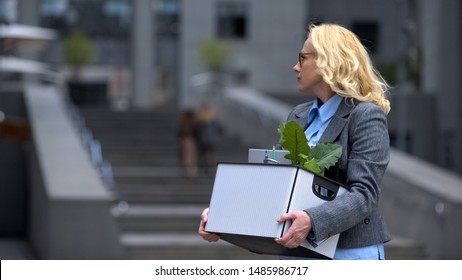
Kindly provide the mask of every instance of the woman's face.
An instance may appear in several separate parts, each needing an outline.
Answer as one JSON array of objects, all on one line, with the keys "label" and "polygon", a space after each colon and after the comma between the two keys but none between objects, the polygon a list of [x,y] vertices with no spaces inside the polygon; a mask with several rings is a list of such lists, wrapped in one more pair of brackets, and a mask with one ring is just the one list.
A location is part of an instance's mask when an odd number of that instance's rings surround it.
[{"label": "woman's face", "polygon": [[316,72],[317,68],[315,61],[317,55],[309,37],[305,42],[301,51],[300,58],[299,62],[293,66],[293,70],[298,74],[297,78],[298,84],[298,90],[302,92],[316,95],[316,89],[320,89],[326,85],[323,80],[321,75]]}]

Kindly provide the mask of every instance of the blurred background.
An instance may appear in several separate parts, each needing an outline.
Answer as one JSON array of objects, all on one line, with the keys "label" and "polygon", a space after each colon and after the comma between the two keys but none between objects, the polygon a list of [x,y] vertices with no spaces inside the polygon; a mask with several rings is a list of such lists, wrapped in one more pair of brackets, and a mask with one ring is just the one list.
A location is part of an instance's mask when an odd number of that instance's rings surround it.
[{"label": "blurred background", "polygon": [[394,237],[386,246],[387,259],[462,259],[462,253],[462,122],[461,70],[462,60],[462,3],[458,0],[291,0],[287,1],[269,0],[0,0],[0,259],[272,259],[276,257],[255,254],[223,242],[208,244],[196,234],[201,212],[210,200],[216,161],[247,161],[248,148],[271,148],[278,140],[277,128],[294,105],[308,101],[308,97],[297,92],[296,76],[292,69],[304,41],[309,23],[331,22],[343,25],[357,34],[368,49],[378,70],[390,84],[392,109],[388,117],[392,148],[390,165],[385,176],[380,203]]}]

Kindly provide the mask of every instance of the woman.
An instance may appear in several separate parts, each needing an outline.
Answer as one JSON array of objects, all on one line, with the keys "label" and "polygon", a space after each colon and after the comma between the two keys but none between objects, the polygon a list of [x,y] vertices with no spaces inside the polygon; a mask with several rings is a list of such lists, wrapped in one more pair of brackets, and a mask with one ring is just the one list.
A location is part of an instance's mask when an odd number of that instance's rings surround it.
[{"label": "woman", "polygon": [[211,103],[205,102],[199,107],[198,114],[198,124],[197,124],[199,156],[200,162],[206,174],[209,175],[212,168],[216,165],[215,156],[215,150],[216,146],[219,142],[221,134],[221,126],[216,117],[215,110]]},{"label": "woman", "polygon": [[192,111],[186,111],[182,113],[179,123],[177,136],[179,140],[179,157],[181,164],[185,171],[186,176],[191,177],[195,177],[198,175],[197,160],[197,130],[196,126],[195,113]]},{"label": "woman", "polygon": [[[295,248],[308,238],[318,242],[334,234],[341,233],[334,259],[384,259],[383,243],[390,240],[391,236],[378,208],[379,195],[381,182],[389,161],[389,139],[386,116],[390,109],[389,102],[386,98],[387,84],[373,68],[369,55],[356,36],[350,31],[338,25],[330,24],[310,25],[310,32],[299,55],[299,62],[292,68],[297,74],[298,90],[316,98],[315,101],[297,105],[289,115],[288,120],[294,120],[304,128],[310,145],[314,145],[318,142],[336,142],[342,146],[342,155],[337,165],[326,172],[326,176],[350,187],[349,191],[330,202],[302,211],[289,212],[278,218],[277,222],[292,221],[292,225],[284,235],[274,241],[288,248]],[[204,209],[198,233],[206,240],[211,241],[219,240],[219,236],[205,232],[204,228],[207,218],[208,209]]]}]

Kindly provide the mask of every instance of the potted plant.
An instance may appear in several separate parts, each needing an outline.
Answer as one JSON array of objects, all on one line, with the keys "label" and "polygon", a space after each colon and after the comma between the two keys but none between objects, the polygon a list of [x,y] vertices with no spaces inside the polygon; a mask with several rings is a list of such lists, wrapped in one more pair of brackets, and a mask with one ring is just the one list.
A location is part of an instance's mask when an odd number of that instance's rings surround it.
[{"label": "potted plant", "polygon": [[71,80],[78,81],[81,77],[81,69],[86,66],[92,63],[94,58],[94,44],[83,32],[76,30],[71,33],[64,41],[64,58],[65,62],[71,69]]},{"label": "potted plant", "polygon": [[199,50],[201,58],[205,66],[209,71],[216,72],[221,72],[231,58],[231,50],[230,45],[223,41],[211,38],[208,38],[201,41]]},{"label": "potted plant", "polygon": [[64,45],[64,58],[65,64],[69,66],[71,73],[68,81],[69,97],[76,105],[97,104],[106,103],[106,84],[98,82],[99,83],[84,81],[82,78],[82,69],[87,66],[93,63],[94,60],[95,46],[93,42],[86,34],[78,30],[74,30],[69,36],[65,38]]},{"label": "potted plant", "polygon": [[212,76],[212,80],[211,84],[210,93],[215,93],[220,91],[221,81],[223,71],[225,67],[229,61],[231,57],[231,48],[229,44],[225,41],[212,38],[206,38],[201,41],[199,47],[199,54],[202,61],[205,67],[210,73]]}]

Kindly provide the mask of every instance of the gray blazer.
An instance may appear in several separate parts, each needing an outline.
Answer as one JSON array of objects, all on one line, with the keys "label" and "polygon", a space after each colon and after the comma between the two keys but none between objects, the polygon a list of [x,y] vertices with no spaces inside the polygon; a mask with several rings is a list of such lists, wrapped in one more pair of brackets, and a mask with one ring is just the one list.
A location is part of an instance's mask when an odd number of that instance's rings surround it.
[{"label": "gray blazer", "polygon": [[[371,102],[354,102],[344,99],[321,137],[319,142],[335,142],[343,146],[342,155],[336,166],[332,167],[326,172],[325,176],[351,187],[350,191],[329,202],[306,210],[312,221],[316,240],[321,240],[333,234],[341,233],[338,244],[338,248],[354,248],[383,243],[391,240],[391,235],[380,213],[378,206],[381,182],[389,161],[389,139],[386,116],[381,108]],[[306,129],[309,111],[313,102],[308,102],[295,107],[288,117],[288,121],[295,120],[302,128]]]}]

